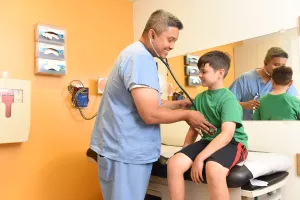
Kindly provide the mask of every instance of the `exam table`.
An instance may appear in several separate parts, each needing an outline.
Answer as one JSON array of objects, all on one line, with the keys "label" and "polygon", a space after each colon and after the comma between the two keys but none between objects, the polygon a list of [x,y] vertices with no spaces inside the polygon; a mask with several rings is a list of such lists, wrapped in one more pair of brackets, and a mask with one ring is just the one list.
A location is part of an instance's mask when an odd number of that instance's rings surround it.
[{"label": "exam table", "polygon": [[[226,179],[230,194],[230,200],[282,200],[281,188],[287,185],[288,172],[291,167],[291,163],[288,156],[283,154],[264,152],[259,152],[249,150],[248,157],[244,162],[240,163],[233,168]],[[161,125],[162,144],[161,145],[161,156],[153,165],[151,176],[147,192],[146,200],[154,200],[158,199],[165,200],[169,200],[167,177],[167,170],[166,161],[169,158],[182,148],[181,145],[189,127],[185,122],[177,122],[177,123],[165,125]],[[186,200],[196,199],[203,200],[209,200],[209,194],[207,185],[205,180],[202,184],[196,184],[192,182],[188,172],[184,174],[186,189]],[[86,153],[87,157],[91,160],[97,162],[97,155],[93,150],[89,149]]]}]

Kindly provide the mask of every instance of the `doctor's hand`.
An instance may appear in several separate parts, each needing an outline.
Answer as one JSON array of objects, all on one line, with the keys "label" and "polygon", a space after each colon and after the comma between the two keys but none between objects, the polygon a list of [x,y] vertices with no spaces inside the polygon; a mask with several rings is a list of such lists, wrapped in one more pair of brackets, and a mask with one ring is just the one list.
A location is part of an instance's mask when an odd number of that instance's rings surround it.
[{"label": "doctor's hand", "polygon": [[200,183],[200,178],[203,182],[203,173],[204,161],[203,161],[197,157],[196,158],[192,165],[191,169],[191,173],[190,175],[192,180],[196,183]]},{"label": "doctor's hand", "polygon": [[187,98],[186,99],[180,100],[178,100],[179,104],[179,109],[183,109],[187,110],[191,108],[192,104],[190,100]]},{"label": "doctor's hand", "polygon": [[189,110],[188,112],[188,116],[186,120],[186,121],[191,127],[195,129],[199,129],[210,135],[215,133],[209,131],[213,129],[216,129],[212,124],[207,121],[203,115],[199,111]]},{"label": "doctor's hand", "polygon": [[260,104],[260,101],[256,100],[251,100],[247,102],[240,102],[241,106],[245,109],[251,110],[255,110],[259,108]]}]

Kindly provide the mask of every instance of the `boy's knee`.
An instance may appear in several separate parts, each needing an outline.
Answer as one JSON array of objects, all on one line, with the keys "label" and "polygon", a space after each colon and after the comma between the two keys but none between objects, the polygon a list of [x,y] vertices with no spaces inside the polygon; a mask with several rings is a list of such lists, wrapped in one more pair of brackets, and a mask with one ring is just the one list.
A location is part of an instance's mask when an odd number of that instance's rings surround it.
[{"label": "boy's knee", "polygon": [[187,156],[181,153],[177,153],[179,154],[176,154],[169,159],[167,163],[167,167],[168,173],[183,173],[188,169],[186,169],[189,164],[189,162],[192,162]]},{"label": "boy's knee", "polygon": [[213,161],[208,161],[206,164],[206,175],[208,182],[214,183],[219,183],[223,180],[226,179],[227,174],[229,170],[218,163]]},{"label": "boy's knee", "polygon": [[176,155],[175,155],[170,158],[169,159],[167,162],[167,167],[168,171],[174,171],[180,169],[178,168],[181,168],[176,166],[180,166],[180,158],[181,160],[180,155],[179,157],[177,153]]}]

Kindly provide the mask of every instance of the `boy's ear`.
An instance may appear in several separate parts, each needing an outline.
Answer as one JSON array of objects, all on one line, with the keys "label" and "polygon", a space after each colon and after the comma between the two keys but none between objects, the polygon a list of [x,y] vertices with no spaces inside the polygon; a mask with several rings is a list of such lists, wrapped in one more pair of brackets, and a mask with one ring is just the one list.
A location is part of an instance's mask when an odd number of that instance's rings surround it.
[{"label": "boy's ear", "polygon": [[292,79],[288,85],[289,87],[293,84],[293,80]]},{"label": "boy's ear", "polygon": [[221,77],[224,77],[225,73],[225,69],[219,69],[218,72]]}]

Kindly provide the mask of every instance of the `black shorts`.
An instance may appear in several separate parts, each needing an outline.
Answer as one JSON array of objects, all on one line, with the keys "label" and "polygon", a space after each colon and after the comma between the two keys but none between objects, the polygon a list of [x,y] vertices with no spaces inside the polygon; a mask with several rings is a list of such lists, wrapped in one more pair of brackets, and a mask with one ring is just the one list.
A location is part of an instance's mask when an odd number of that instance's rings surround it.
[{"label": "black shorts", "polygon": [[[207,158],[204,162],[206,164],[207,161],[212,161],[216,162],[220,164],[224,167],[230,169],[240,162],[244,161],[247,157],[248,153],[246,148],[243,144],[238,142],[233,138],[226,146],[220,149]],[[190,145],[189,145],[178,152],[176,153],[182,153],[189,157],[192,161],[194,161],[199,153],[204,150],[205,147],[211,142],[208,140],[204,140],[202,139]],[[202,171],[205,171],[205,167],[204,165],[204,170]]]}]

